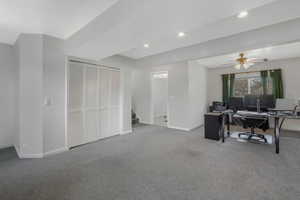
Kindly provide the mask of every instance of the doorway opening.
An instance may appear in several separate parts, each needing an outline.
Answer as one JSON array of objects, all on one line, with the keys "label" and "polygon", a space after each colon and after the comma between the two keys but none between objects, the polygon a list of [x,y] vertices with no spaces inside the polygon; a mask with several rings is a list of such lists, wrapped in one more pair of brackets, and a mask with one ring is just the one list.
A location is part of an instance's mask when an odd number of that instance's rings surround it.
[{"label": "doorway opening", "polygon": [[168,111],[168,72],[166,71],[162,71],[160,72],[155,72],[151,74],[152,86],[152,123],[156,125],[161,126],[168,127]]}]

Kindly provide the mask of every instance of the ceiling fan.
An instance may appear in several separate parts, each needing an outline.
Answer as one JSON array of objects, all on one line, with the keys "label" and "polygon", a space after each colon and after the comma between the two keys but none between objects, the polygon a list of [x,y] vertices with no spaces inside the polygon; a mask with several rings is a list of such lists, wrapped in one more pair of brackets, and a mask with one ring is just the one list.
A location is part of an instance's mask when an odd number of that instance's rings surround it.
[{"label": "ceiling fan", "polygon": [[238,59],[236,59],[237,64],[235,66],[236,69],[239,70],[242,68],[247,69],[252,66],[257,62],[260,62],[267,61],[267,59],[261,59],[253,58],[249,58],[245,57],[245,54],[244,53],[240,53],[240,54]]}]

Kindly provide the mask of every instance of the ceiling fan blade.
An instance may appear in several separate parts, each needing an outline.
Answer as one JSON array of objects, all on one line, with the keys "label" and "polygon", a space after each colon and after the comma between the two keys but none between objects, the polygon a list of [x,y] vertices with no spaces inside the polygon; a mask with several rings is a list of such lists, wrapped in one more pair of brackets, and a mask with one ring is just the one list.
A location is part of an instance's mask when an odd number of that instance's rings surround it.
[{"label": "ceiling fan blade", "polygon": [[248,62],[263,62],[264,60],[265,59],[255,58],[250,58],[249,57]]}]

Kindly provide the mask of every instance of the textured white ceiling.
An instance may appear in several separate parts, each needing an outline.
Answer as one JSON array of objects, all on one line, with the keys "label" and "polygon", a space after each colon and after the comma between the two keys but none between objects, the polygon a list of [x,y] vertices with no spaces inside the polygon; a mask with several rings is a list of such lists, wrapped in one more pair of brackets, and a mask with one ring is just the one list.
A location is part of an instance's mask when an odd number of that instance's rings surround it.
[{"label": "textured white ceiling", "polygon": [[0,43],[6,43],[13,44],[20,33],[42,33],[62,38],[68,37],[80,29],[101,13],[118,1],[119,0],[0,0]]},{"label": "textured white ceiling", "polygon": [[[299,9],[300,5],[300,0],[228,0],[224,1],[214,0],[99,0],[0,0],[0,42],[13,44],[20,33],[42,33],[66,39],[66,54],[91,59],[99,59],[118,54],[132,58],[137,59],[188,46],[264,27],[300,17]],[[242,10],[249,10],[249,17],[240,20],[235,17]],[[187,33],[186,37],[178,39],[176,35],[180,30]],[[145,49],[142,44],[149,43],[151,48]]]},{"label": "textured white ceiling", "polygon": [[[260,28],[300,17],[300,11],[299,13],[300,4],[300,0],[277,0],[279,1],[268,2],[258,2],[262,4],[266,3],[266,4],[258,6],[257,2],[249,1],[254,4],[252,6],[248,5],[243,8],[249,11],[249,17],[242,19],[238,19],[235,12],[230,16],[222,15],[222,18],[219,19],[206,24],[198,24],[189,28],[188,21],[184,27],[183,25],[182,31],[185,31],[187,35],[185,38],[177,38],[175,29],[167,33],[169,34],[161,34],[161,37],[153,38],[144,41],[150,44],[150,48],[143,48],[142,44],[122,53],[121,55],[136,59],[161,53],[175,49],[197,44],[211,40],[220,38]],[[223,7],[229,6],[227,4]],[[211,12],[215,12],[213,9]]]},{"label": "textured white ceiling", "polygon": [[[235,19],[231,22],[235,25],[225,29],[220,25],[229,18],[236,15],[242,10],[251,10],[277,1],[273,0],[228,0],[224,1],[216,0],[143,0],[122,0],[117,3],[110,9],[105,12],[94,20],[83,29],[68,39],[66,43],[66,52],[71,55],[76,56],[81,56],[92,59],[99,59],[117,54],[121,54],[133,58],[138,58],[194,44],[216,38],[223,37],[245,31],[246,27],[240,27]],[[179,31],[187,32],[187,37],[179,40],[176,36]],[[199,34],[195,34],[195,39],[190,39],[194,30],[201,30]],[[275,21],[268,20],[267,24],[279,22],[275,15]],[[150,47],[145,51],[143,43],[149,43]],[[251,29],[258,27],[252,24]],[[209,29],[208,33],[205,31],[207,26]],[[258,22],[260,27],[263,23]],[[266,17],[269,15],[264,12]],[[243,23],[247,23],[246,19]]]},{"label": "textured white ceiling", "polygon": [[[252,50],[244,52],[246,57],[250,59],[258,59],[262,61],[262,60],[266,58],[269,60],[274,60],[300,57],[300,42],[294,42],[296,43],[292,43],[276,46],[264,48]],[[198,63],[208,68],[212,68],[225,67],[232,66],[236,63],[235,59],[236,60],[241,52],[231,54],[218,56],[201,59],[198,60]]]}]

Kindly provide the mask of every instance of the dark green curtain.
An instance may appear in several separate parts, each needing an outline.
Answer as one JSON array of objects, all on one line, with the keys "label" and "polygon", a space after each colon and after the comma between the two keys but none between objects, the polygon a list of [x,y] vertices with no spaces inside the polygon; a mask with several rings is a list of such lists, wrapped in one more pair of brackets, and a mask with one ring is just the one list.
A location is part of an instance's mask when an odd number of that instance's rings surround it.
[{"label": "dark green curtain", "polygon": [[263,90],[263,94],[266,95],[267,93],[267,85],[268,71],[261,71],[261,75]]},{"label": "dark green curtain", "polygon": [[230,74],[229,89],[229,97],[233,97],[234,86],[235,74]]},{"label": "dark green curtain", "polygon": [[222,82],[223,88],[222,86],[223,90],[222,90],[223,92],[223,102],[227,103],[228,102],[229,92],[228,84],[229,76],[228,74],[224,74],[223,76],[222,74]]},{"label": "dark green curtain", "polygon": [[284,98],[283,83],[282,78],[282,74],[281,69],[276,69],[278,70],[271,70],[270,74],[273,82],[273,93],[276,99],[277,98]]}]

